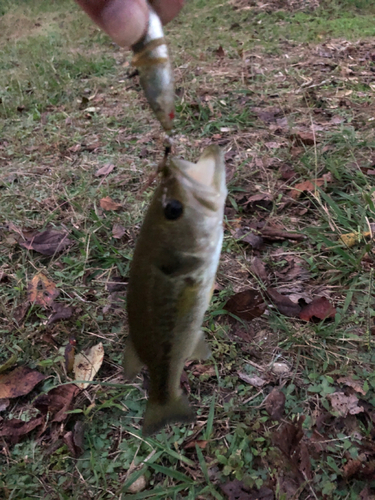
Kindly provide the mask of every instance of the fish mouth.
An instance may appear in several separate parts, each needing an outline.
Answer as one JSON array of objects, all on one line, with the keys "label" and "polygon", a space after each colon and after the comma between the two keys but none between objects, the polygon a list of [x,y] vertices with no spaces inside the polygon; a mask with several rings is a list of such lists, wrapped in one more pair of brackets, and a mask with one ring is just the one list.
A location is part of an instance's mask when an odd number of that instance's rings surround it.
[{"label": "fish mouth", "polygon": [[185,189],[189,191],[199,203],[210,210],[217,211],[221,206],[227,194],[225,179],[225,165],[223,152],[218,146],[212,145],[204,150],[197,163],[193,163],[179,158],[172,158],[170,166],[172,175],[176,176]]}]

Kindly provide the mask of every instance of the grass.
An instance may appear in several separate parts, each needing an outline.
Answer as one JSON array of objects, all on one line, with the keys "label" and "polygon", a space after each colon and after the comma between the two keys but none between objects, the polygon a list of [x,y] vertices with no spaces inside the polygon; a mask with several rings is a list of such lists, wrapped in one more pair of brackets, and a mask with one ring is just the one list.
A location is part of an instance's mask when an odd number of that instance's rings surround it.
[{"label": "grass", "polygon": [[[373,1],[326,1],[315,11],[288,11],[271,2],[267,10],[259,3],[234,0],[228,3],[193,0],[167,30],[175,64],[179,139],[176,153],[192,161],[206,145],[216,141],[228,151],[229,192],[224,246],[218,279],[221,289],[215,294],[204,325],[214,357],[199,369],[194,363],[185,369],[198,415],[196,426],[173,426],[145,441],[139,432],[147,397],[140,378],[131,386],[122,384],[120,364],[127,326],[123,308],[104,309],[111,299],[105,285],[113,275],[127,277],[136,236],[154,189],[146,185],[162,155],[160,129],[148,108],[135,78],[130,78],[130,53],[113,45],[71,2],[1,3],[0,27],[4,35],[0,42],[0,277],[0,365],[16,353],[18,363],[40,370],[48,378],[29,395],[13,400],[3,416],[28,420],[34,415],[31,403],[35,396],[65,381],[58,349],[75,336],[79,351],[102,340],[106,358],[96,381],[79,399],[62,432],[72,429],[77,419],[85,423],[84,453],[75,460],[61,435],[38,438],[35,433],[11,447],[4,440],[0,460],[0,495],[8,499],[155,498],[219,499],[228,497],[220,487],[236,479],[250,489],[270,488],[278,500],[293,498],[355,499],[375,492],[373,460],[375,390],[373,241],[360,237],[374,221],[373,153],[375,146],[373,123],[373,50],[375,15]],[[281,315],[273,307],[253,322],[235,323],[222,311],[229,296],[246,288],[263,289],[249,268],[253,255],[263,260],[273,286],[284,292],[329,297],[338,310],[333,322],[307,323]],[[25,302],[28,283],[38,270],[44,272],[60,290],[59,300],[75,308],[71,319],[48,326],[46,311],[34,305],[23,322],[14,322],[14,316]],[[74,245],[64,253],[48,257],[20,248],[9,225],[24,229],[67,228]],[[304,241],[272,241],[256,251],[235,238],[235,230],[254,221],[304,233]],[[284,425],[303,414],[303,442],[311,459],[311,473],[303,477],[300,456],[298,464],[280,446],[277,435],[288,441]],[[348,376],[359,382],[365,394],[356,393],[365,411],[341,417],[332,407],[330,394],[351,391],[338,379]],[[330,173],[332,182],[288,205],[290,186]],[[270,418],[264,400],[274,387],[285,393],[285,413],[280,423]],[[249,209],[246,200],[257,193],[271,194],[271,209]],[[98,201],[107,195],[124,206],[121,212],[103,212]],[[302,263],[308,278],[290,278],[287,269],[290,261]],[[314,123],[315,144],[302,144],[291,139],[293,133],[310,133]],[[240,379],[238,373],[264,378],[266,384],[258,389]],[[339,241],[339,235],[358,232],[358,243],[349,249]],[[108,162],[117,166],[107,178],[95,178],[94,172]],[[121,223],[127,232],[120,241],[112,237],[113,223]],[[292,166],[297,176],[289,182],[281,177],[281,166]],[[275,362],[287,363],[291,370],[278,376],[271,370]],[[268,121],[261,118],[258,110],[272,112]],[[135,486],[145,479],[146,489]],[[224,57],[216,52],[221,45]]]}]

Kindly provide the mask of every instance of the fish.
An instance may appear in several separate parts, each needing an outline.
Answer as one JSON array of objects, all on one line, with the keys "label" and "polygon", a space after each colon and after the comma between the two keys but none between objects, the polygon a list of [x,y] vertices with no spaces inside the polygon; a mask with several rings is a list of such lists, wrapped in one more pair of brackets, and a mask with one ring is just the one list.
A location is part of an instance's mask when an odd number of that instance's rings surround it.
[{"label": "fish", "polygon": [[146,33],[141,40],[132,46],[133,54],[132,65],[138,69],[141,87],[142,87],[148,102],[167,135],[173,135],[173,126],[175,114],[174,102],[175,96],[173,70],[172,65],[164,35],[162,24],[160,18],[148,3],[149,11],[149,19]]},{"label": "fish", "polygon": [[226,196],[225,165],[223,154],[217,145],[207,147],[196,164],[174,157],[163,167],[160,181],[145,216],[136,244],[130,270],[127,297],[129,335],[126,340],[123,363],[125,379],[132,380],[145,365],[148,369],[150,378],[149,394],[141,433],[146,436],[156,433],[169,423],[189,423],[195,421],[195,414],[179,385],[186,359],[207,359],[211,353],[201,328],[205,313],[209,307],[220,257],[223,238],[223,215]]}]

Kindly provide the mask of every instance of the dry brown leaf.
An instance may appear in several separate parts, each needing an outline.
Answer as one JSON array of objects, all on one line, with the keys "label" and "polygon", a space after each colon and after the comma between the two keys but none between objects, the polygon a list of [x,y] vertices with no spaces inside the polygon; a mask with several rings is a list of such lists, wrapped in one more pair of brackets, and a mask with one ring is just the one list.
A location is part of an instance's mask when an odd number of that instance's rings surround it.
[{"label": "dry brown leaf", "polygon": [[259,489],[255,488],[251,488],[245,485],[242,481],[235,479],[235,480],[220,485],[221,489],[226,496],[228,500],[274,500],[274,494],[271,489],[266,487],[262,487]]},{"label": "dry brown leaf", "polygon": [[115,165],[110,163],[108,163],[96,171],[95,176],[96,177],[105,176],[112,172],[115,167]]},{"label": "dry brown leaf", "polygon": [[124,227],[120,224],[118,223],[113,224],[112,233],[113,238],[120,239],[123,237],[126,231]]},{"label": "dry brown leaf", "polygon": [[297,184],[293,186],[290,191],[290,195],[293,199],[297,199],[301,196],[303,192],[307,192],[314,193],[317,187],[322,187],[327,183],[332,182],[332,177],[330,173],[328,173],[317,179],[307,180],[301,183]]},{"label": "dry brown leaf", "polygon": [[217,56],[221,58],[225,57],[225,52],[222,46],[221,45],[214,51],[216,55]]},{"label": "dry brown leaf", "polygon": [[21,366],[5,374],[0,374],[0,399],[9,398],[13,398],[26,395],[40,382],[45,379],[44,375],[37,371],[24,366]]},{"label": "dry brown leaf", "polygon": [[278,310],[284,315],[290,317],[297,317],[301,310],[301,307],[297,304],[293,302],[286,296],[281,294],[275,289],[269,286],[266,291],[267,295]]},{"label": "dry brown leaf", "polygon": [[331,403],[332,409],[340,415],[338,416],[346,417],[348,413],[354,415],[363,412],[364,410],[363,406],[358,406],[358,398],[354,394],[352,395],[346,396],[344,392],[335,392],[327,395],[327,399],[329,399]]},{"label": "dry brown leaf", "polygon": [[314,134],[310,132],[297,131],[290,136],[290,139],[294,141],[294,145],[298,146],[303,145],[314,145],[316,141],[317,142],[316,138]]},{"label": "dry brown leaf", "polygon": [[302,425],[305,419],[303,415],[293,421],[284,423],[279,430],[275,431],[272,437],[272,440],[277,447],[289,458],[293,456],[299,447],[299,445],[304,435]]},{"label": "dry brown leaf", "polygon": [[17,325],[18,326],[20,326],[28,311],[30,307],[30,304],[27,300],[26,302],[18,306],[15,310],[13,314],[13,319]]},{"label": "dry brown leaf", "polygon": [[48,320],[47,324],[49,325],[61,319],[68,319],[72,316],[73,312],[73,308],[69,306],[65,306],[65,305],[61,303],[56,303],[54,302],[51,304],[54,312]]},{"label": "dry brown leaf", "polygon": [[79,391],[79,389],[73,384],[68,384],[66,385],[62,385],[52,389],[46,394],[41,395],[35,400],[34,405],[43,415],[49,415],[49,420],[53,422],[61,422],[65,420],[69,414],[65,413],[73,409],[73,402],[74,398]]},{"label": "dry brown leaf", "polygon": [[196,376],[206,375],[207,377],[211,377],[216,375],[215,367],[211,365],[210,365],[197,364],[193,366],[192,371],[193,375]]},{"label": "dry brown leaf", "polygon": [[122,205],[113,201],[111,198],[107,196],[107,197],[101,199],[100,202],[100,207],[108,211],[116,211],[121,209],[122,207]]},{"label": "dry brown leaf", "polygon": [[304,307],[299,314],[300,319],[306,321],[310,321],[315,318],[320,320],[324,320],[330,318],[334,318],[336,314],[336,309],[329,301],[326,297],[320,297],[315,299]]},{"label": "dry brown leaf", "polygon": [[111,293],[118,292],[126,290],[127,284],[127,278],[125,278],[120,276],[116,276],[110,278],[106,285],[106,289]]},{"label": "dry brown leaf", "polygon": [[69,373],[73,371],[75,355],[75,350],[76,342],[75,338],[71,337],[69,340],[69,342],[65,348],[64,352],[65,366],[66,372]]},{"label": "dry brown leaf", "polygon": [[196,444],[199,448],[204,449],[205,449],[209,441],[205,440],[194,440],[189,442],[182,447],[185,449],[195,449]]},{"label": "dry brown leaf", "polygon": [[224,309],[243,320],[250,321],[255,318],[260,316],[265,312],[266,306],[260,293],[254,290],[249,289],[238,293],[232,296],[225,305]]},{"label": "dry brown leaf", "polygon": [[237,230],[236,230],[233,235],[239,243],[248,243],[252,248],[257,249],[261,248],[264,243],[263,239],[260,235],[246,229],[242,228],[241,228]]},{"label": "dry brown leaf", "polygon": [[59,295],[59,291],[54,283],[47,278],[43,273],[38,273],[33,277],[31,281],[28,285],[28,301],[39,305],[45,307],[51,306],[55,298]]},{"label": "dry brown leaf", "polygon": [[247,374],[242,372],[238,372],[238,375],[241,380],[255,387],[259,388],[264,386],[267,382],[263,379],[256,375],[251,376]]},{"label": "dry brown leaf", "polygon": [[363,238],[367,238],[371,237],[371,232],[365,232],[361,234],[357,232],[352,232],[354,233],[349,233],[341,235],[339,239],[349,248],[353,247],[354,246],[359,243]]},{"label": "dry brown leaf", "polygon": [[73,431],[69,431],[64,435],[63,439],[65,443],[68,447],[73,457],[77,458],[82,455],[83,451],[84,451],[83,444],[84,429],[84,425],[82,421],[76,421]]},{"label": "dry brown leaf", "polygon": [[266,283],[268,282],[268,278],[264,263],[258,257],[254,257],[251,263],[251,265],[250,270],[261,280]]},{"label": "dry brown leaf", "polygon": [[340,383],[353,388],[355,391],[360,393],[365,396],[366,392],[363,388],[363,384],[359,381],[358,380],[354,380],[349,376],[345,376],[347,377],[341,377],[337,379],[337,383]]},{"label": "dry brown leaf", "polygon": [[273,420],[277,420],[278,421],[282,419],[284,412],[286,398],[284,393],[274,388],[269,395],[264,399],[265,408],[267,412]]},{"label": "dry brown leaf", "polygon": [[64,250],[65,248],[73,243],[68,237],[68,233],[63,231],[51,230],[46,230],[38,234],[23,242],[20,242],[20,245],[29,250],[34,250],[43,255],[51,256],[55,254]]},{"label": "dry brown leaf", "polygon": [[44,424],[45,418],[44,416],[38,416],[26,422],[22,420],[18,419],[4,420],[0,425],[0,437],[3,437],[7,440],[14,444],[18,442],[19,438],[29,433],[35,429],[35,428]]},{"label": "dry brown leaf", "polygon": [[[102,364],[104,357],[104,349],[102,343],[100,343],[90,348],[87,354],[80,353],[75,356],[74,364],[73,368],[76,380],[81,381],[74,383],[81,389],[85,389],[90,385],[89,382],[93,380],[96,374],[99,370]],[[80,382],[82,381],[88,381],[86,382]]]}]

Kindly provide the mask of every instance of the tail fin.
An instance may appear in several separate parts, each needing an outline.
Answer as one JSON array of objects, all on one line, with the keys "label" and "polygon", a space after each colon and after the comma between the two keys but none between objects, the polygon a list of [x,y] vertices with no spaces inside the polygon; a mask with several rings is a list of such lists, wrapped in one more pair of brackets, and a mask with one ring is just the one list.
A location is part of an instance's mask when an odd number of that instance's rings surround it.
[{"label": "tail fin", "polygon": [[174,399],[162,405],[151,401],[148,402],[146,409],[142,432],[143,436],[147,437],[163,428],[167,423],[177,423],[179,422],[190,423],[194,421],[196,416],[195,413],[188,403],[188,399],[182,394],[178,399]]}]

